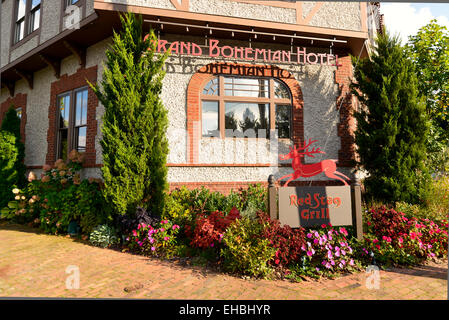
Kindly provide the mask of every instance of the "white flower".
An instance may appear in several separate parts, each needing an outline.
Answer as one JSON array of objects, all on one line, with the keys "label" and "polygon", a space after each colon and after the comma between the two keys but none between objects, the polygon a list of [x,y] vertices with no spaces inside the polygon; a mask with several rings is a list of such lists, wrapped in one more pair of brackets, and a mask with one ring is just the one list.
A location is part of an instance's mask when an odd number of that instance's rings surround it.
[{"label": "white flower", "polygon": [[17,194],[21,191],[19,189],[15,188],[11,191],[15,194]]},{"label": "white flower", "polygon": [[21,196],[21,199],[24,200],[26,199],[25,196]]},{"label": "white flower", "polygon": [[20,200],[20,196],[15,196],[15,200]]}]

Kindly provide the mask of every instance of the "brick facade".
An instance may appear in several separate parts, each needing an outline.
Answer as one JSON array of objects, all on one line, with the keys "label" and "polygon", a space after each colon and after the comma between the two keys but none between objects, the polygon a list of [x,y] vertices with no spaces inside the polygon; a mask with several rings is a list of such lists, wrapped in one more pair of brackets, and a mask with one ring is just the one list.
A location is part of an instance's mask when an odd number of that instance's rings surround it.
[{"label": "brick facade", "polygon": [[351,57],[347,55],[345,56],[342,55],[338,60],[340,64],[335,72],[335,80],[339,87],[340,95],[338,96],[336,105],[340,113],[340,121],[338,127],[338,135],[341,141],[341,148],[339,151],[338,161],[337,165],[340,167],[353,167],[355,158],[355,147],[354,132],[356,128],[356,123],[354,118],[352,115],[354,108],[355,97],[350,92],[349,84],[350,85],[353,73],[352,66]]},{"label": "brick facade", "polygon": [[[47,134],[47,140],[48,146],[46,158],[46,164],[52,164],[56,161],[57,149],[57,138],[58,126],[57,119],[58,113],[57,96],[62,93],[76,89],[87,85],[86,79],[91,83],[95,83],[97,79],[97,65],[86,69],[82,68],[78,69],[76,73],[69,76],[65,74],[51,84],[50,105],[48,109],[49,126]],[[98,100],[95,94],[89,86],[88,91],[87,129],[85,160],[83,165],[86,167],[95,167],[96,165],[95,138],[97,131],[96,109],[98,105]]]},{"label": "brick facade", "polygon": [[20,130],[21,137],[23,144],[25,141],[26,133],[25,129],[27,120],[26,105],[27,107],[27,94],[19,93],[14,96],[15,97],[10,97],[3,102],[0,107],[0,125],[6,113],[12,104],[15,108],[21,108],[22,110]]},{"label": "brick facade", "polygon": [[[177,188],[184,186],[191,190],[194,189],[204,187],[207,189],[225,194],[229,194],[232,190],[236,191],[241,188],[246,189],[249,185],[254,184],[260,184],[268,188],[268,181],[251,181],[249,182],[177,182],[169,183],[169,190],[171,191]],[[289,183],[289,187],[302,186],[342,186],[341,182],[337,181],[320,181],[293,181]],[[277,188],[281,186],[280,184],[276,183]],[[282,184],[286,182],[283,180]]]}]

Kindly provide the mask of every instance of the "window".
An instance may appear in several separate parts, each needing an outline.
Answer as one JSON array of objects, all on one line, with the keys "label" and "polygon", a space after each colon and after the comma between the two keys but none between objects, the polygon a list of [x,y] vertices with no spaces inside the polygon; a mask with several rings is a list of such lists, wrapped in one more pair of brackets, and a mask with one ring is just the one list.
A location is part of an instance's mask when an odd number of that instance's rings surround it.
[{"label": "window", "polygon": [[16,113],[19,119],[22,119],[22,109],[23,108],[19,107],[15,109],[16,111]]},{"label": "window", "polygon": [[88,92],[87,88],[82,88],[59,95],[57,100],[58,102],[58,139],[57,143],[58,149],[57,157],[66,160],[68,153],[75,148],[78,152],[86,152],[87,120],[87,108]]},{"label": "window", "polygon": [[65,0],[66,7],[70,6],[71,5],[75,4],[80,0]]},{"label": "window", "polygon": [[22,39],[36,30],[40,27],[40,16],[41,0],[16,0],[15,28],[14,37],[14,44],[22,40]]},{"label": "window", "polygon": [[233,137],[254,136],[259,137],[259,129],[266,133],[266,137],[269,138],[270,129],[277,129],[279,138],[291,138],[292,106],[290,91],[284,83],[276,79],[270,78],[250,78],[226,76],[218,76],[209,81],[204,87],[202,93],[202,137]]}]

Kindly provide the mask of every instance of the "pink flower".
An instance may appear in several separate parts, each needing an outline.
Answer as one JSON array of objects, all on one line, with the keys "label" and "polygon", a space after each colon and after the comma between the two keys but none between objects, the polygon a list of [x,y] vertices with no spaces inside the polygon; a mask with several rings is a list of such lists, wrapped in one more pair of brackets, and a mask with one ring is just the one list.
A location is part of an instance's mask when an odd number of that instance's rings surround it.
[{"label": "pink flower", "polygon": [[354,261],[352,258],[349,262],[349,265],[353,266],[354,265]]},{"label": "pink flower", "polygon": [[308,237],[309,239],[312,238],[312,234],[310,233],[308,233],[307,235],[307,239]]},{"label": "pink flower", "polygon": [[210,247],[214,247],[214,243],[211,243]]},{"label": "pink flower", "polygon": [[164,228],[160,228],[160,231],[163,232],[166,230]]},{"label": "pink flower", "polygon": [[[314,239],[313,243],[314,241],[314,245],[315,244],[319,243],[321,240],[320,238],[320,240],[316,239]],[[321,243],[320,242],[320,244],[321,244]]]},{"label": "pink flower", "polygon": [[312,251],[307,251],[307,256],[312,256],[312,254],[313,256]]},{"label": "pink flower", "polygon": [[378,243],[378,240],[377,239],[373,239],[373,243]]},{"label": "pink flower", "polygon": [[137,234],[136,230],[134,230],[132,231],[133,235],[133,236],[137,236]]},{"label": "pink flower", "polygon": [[401,245],[403,243],[403,239],[400,237],[399,236],[398,241]]},{"label": "pink flower", "polygon": [[155,246],[151,247],[151,251],[155,251],[157,249],[154,247]]},{"label": "pink flower", "polygon": [[347,230],[343,227],[342,227],[339,229],[340,233],[341,233],[346,236],[348,235],[348,234]]},{"label": "pink flower", "polygon": [[169,237],[164,237],[164,241],[166,241],[170,239]]},{"label": "pink flower", "polygon": [[410,232],[410,237],[412,240],[416,239],[416,233],[412,232],[411,234]]},{"label": "pink flower", "polygon": [[275,261],[275,264],[279,264],[280,262],[279,258],[278,260],[277,258]]}]

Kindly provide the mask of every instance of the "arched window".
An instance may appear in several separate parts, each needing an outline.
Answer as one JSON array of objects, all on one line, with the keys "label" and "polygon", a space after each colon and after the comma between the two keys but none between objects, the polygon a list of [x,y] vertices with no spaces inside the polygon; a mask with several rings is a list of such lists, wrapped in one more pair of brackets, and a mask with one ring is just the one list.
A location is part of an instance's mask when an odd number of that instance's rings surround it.
[{"label": "arched window", "polygon": [[258,137],[262,134],[269,138],[270,129],[278,129],[278,138],[291,138],[292,98],[290,91],[286,85],[278,79],[262,77],[261,78],[228,76],[216,76],[205,84],[201,93],[201,105],[202,137],[233,137],[254,136]]}]

